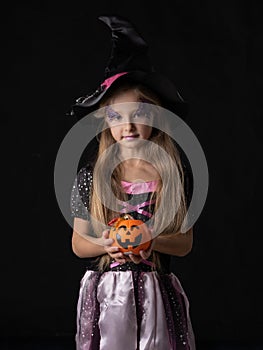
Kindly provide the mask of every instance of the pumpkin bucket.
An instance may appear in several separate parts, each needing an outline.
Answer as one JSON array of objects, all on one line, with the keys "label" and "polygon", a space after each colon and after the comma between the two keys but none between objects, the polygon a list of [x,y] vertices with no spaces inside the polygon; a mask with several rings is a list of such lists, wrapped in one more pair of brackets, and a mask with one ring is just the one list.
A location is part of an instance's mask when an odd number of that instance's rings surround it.
[{"label": "pumpkin bucket", "polygon": [[109,237],[113,239],[114,241],[112,245],[118,247],[120,251],[127,255],[131,253],[135,255],[141,255],[138,253],[142,250],[146,250],[150,247],[152,238],[150,231],[146,224],[142,221],[133,219],[131,216],[126,214],[124,216],[111,221],[108,225],[113,225],[110,230]]}]

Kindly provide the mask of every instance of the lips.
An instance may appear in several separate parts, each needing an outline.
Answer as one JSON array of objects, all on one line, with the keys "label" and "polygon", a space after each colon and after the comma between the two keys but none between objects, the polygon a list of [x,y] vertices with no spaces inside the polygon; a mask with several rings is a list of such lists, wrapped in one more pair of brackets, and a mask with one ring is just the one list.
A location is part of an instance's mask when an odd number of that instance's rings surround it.
[{"label": "lips", "polygon": [[129,135],[121,137],[123,138],[123,139],[128,141],[133,140],[139,137],[139,135]]}]

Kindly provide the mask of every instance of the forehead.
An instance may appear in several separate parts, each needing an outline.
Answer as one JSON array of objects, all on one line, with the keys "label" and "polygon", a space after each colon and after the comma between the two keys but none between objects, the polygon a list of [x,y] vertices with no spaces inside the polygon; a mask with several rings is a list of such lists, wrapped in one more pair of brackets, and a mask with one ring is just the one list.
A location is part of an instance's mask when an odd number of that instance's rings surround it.
[{"label": "forehead", "polygon": [[133,102],[138,102],[139,100],[139,96],[137,92],[133,89],[129,89],[129,90],[120,91],[114,95],[113,96],[111,100],[111,103],[116,104],[116,103]]},{"label": "forehead", "polygon": [[112,108],[116,111],[120,113],[123,112],[131,111],[134,109],[138,108],[139,97],[137,92],[132,89],[131,89],[123,91],[119,91],[118,94],[114,95],[112,99],[111,100]]},{"label": "forehead", "polygon": [[122,115],[126,113],[130,113],[136,111],[139,107],[141,102],[117,102],[119,103],[112,104],[108,106],[111,111],[117,112],[117,113]]}]

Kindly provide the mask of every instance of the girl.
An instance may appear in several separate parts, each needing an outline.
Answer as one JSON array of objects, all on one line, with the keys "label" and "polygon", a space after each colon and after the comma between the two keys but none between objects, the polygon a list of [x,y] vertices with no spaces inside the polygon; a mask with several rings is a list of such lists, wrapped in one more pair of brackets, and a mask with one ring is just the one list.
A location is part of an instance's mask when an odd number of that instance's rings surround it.
[{"label": "girl", "polygon": [[[79,170],[72,194],[71,203],[74,220],[72,247],[75,254],[82,258],[89,258],[90,264],[81,282],[78,305],[76,342],[78,350],[98,349],[103,350],[113,349],[140,350],[167,350],[196,349],[189,314],[188,300],[177,277],[168,269],[171,255],[184,256],[192,250],[193,228],[182,234],[180,230],[187,211],[188,199],[185,193],[185,178],[180,153],[172,139],[163,131],[164,117],[161,112],[161,101],[158,95],[142,84],[123,79],[111,86],[110,91],[102,97],[96,117],[103,118],[104,127],[100,135],[97,161],[93,164],[89,163]],[[129,213],[133,218],[142,220],[147,224],[153,238],[150,247],[145,251],[141,251],[139,256],[131,254],[125,255],[112,245],[113,239],[109,238],[109,223],[123,213]]]}]

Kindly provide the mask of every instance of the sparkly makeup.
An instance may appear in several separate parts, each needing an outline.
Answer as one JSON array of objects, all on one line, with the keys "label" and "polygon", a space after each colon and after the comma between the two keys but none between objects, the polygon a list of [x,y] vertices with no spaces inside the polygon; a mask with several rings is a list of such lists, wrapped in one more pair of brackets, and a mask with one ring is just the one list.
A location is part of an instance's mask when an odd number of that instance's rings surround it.
[{"label": "sparkly makeup", "polygon": [[[141,117],[144,118],[150,119],[152,115],[152,112],[151,107],[148,103],[140,102],[138,108],[131,114],[132,118],[136,119]],[[110,106],[106,106],[105,109],[106,113],[106,117],[109,122],[118,121],[123,117]]]},{"label": "sparkly makeup", "polygon": [[141,102],[140,101],[138,109],[135,111],[135,115],[145,117],[149,119],[151,118],[152,114],[152,108],[150,104],[146,103],[148,101],[146,100]]},{"label": "sparkly makeup", "polygon": [[119,120],[121,117],[121,115],[115,111],[115,110],[110,107],[112,106],[106,106],[105,109],[106,113],[106,117],[108,121],[112,122],[114,120]]}]

